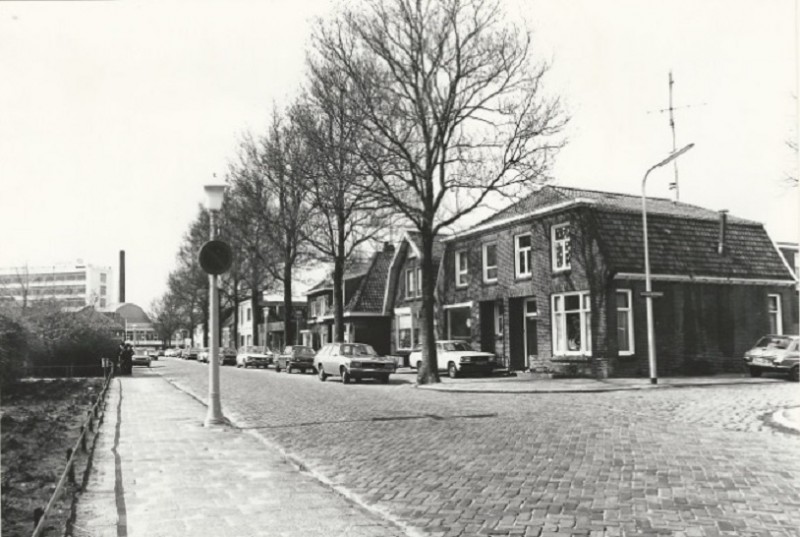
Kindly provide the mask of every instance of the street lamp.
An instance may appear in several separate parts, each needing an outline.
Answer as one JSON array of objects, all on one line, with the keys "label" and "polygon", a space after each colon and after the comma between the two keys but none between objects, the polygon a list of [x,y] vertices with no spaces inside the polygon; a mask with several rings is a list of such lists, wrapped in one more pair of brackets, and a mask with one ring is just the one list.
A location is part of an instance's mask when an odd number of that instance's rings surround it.
[{"label": "street lamp", "polygon": [[[219,318],[218,314],[219,306],[217,278],[217,274],[209,274],[209,329],[210,333],[209,366],[209,380],[208,409],[205,421],[206,426],[220,425],[224,423],[221,407],[219,373]],[[216,216],[222,205],[225,185],[205,185],[206,197],[206,207],[209,212],[210,232],[210,240],[216,240]]]},{"label": "street lamp", "polygon": [[652,292],[649,257],[646,194],[646,182],[649,175],[656,168],[661,167],[674,160],[692,148],[695,144],[691,143],[672,153],[665,159],[649,168],[645,174],[642,183],[642,213],[644,245],[645,279],[645,291],[644,295],[646,302],[648,350],[649,370],[651,384],[657,384],[656,358],[655,337],[653,323],[653,307],[652,300],[654,296],[661,296]]}]

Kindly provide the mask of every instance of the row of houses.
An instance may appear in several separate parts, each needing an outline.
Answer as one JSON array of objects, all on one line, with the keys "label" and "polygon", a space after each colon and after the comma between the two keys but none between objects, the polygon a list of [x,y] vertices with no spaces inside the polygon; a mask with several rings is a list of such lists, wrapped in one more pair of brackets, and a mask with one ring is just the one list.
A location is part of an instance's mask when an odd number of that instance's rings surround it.
[{"label": "row of houses", "polygon": [[[641,197],[558,186],[546,186],[464,232],[436,238],[433,256],[436,286],[435,329],[437,339],[466,339],[479,349],[494,352],[508,369],[592,376],[646,376],[648,369],[644,289],[645,281]],[[798,302],[794,272],[760,223],[681,202],[648,197],[648,232],[653,290],[662,295],[653,301],[659,375],[744,371],[741,356],[763,333],[798,333]],[[346,270],[344,290],[346,340],[370,343],[378,352],[403,357],[420,344],[421,279],[419,234],[408,231],[397,245],[388,244],[368,261]],[[332,282],[328,279],[307,291],[307,316],[300,332],[303,343],[316,348],[333,339]]]}]

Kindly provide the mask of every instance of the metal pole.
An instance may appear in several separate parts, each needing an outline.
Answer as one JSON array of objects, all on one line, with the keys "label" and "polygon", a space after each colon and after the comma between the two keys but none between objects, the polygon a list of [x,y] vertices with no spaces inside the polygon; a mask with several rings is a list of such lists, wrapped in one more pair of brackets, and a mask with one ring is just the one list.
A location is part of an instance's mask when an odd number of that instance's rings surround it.
[{"label": "metal pole", "polygon": [[649,254],[646,196],[646,183],[649,173],[655,168],[649,168],[645,174],[642,183],[642,210],[644,246],[646,305],[648,351],[649,370],[650,380],[651,384],[657,384],[656,349],[653,321],[653,314],[652,295]]},{"label": "metal pole", "polygon": [[[218,298],[217,275],[209,275],[209,295],[210,299],[209,322],[210,335],[209,364],[209,384],[208,409],[205,421],[205,426],[221,425],[225,422],[222,414],[220,396],[219,369],[218,327],[219,321],[218,316],[219,302]],[[210,210],[210,240],[216,239],[215,223],[217,211]]]}]

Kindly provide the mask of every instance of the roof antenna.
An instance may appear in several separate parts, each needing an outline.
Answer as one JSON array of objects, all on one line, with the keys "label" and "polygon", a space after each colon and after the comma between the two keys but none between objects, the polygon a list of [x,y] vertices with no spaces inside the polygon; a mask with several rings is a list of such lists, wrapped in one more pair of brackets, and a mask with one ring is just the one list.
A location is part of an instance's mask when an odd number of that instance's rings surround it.
[{"label": "roof antenna", "polygon": [[[669,123],[672,135],[672,152],[674,153],[677,149],[674,115],[674,109],[690,108],[693,106],[704,106],[708,103],[701,103],[698,105],[688,105],[677,107],[677,108],[673,106],[673,89],[674,81],[671,69],[668,76],[669,92],[669,104],[668,108],[657,110],[658,113],[669,112]],[[674,202],[677,203],[680,197],[679,191],[678,170],[677,159],[673,159],[674,177],[674,181],[670,183],[669,188],[674,191]]]}]

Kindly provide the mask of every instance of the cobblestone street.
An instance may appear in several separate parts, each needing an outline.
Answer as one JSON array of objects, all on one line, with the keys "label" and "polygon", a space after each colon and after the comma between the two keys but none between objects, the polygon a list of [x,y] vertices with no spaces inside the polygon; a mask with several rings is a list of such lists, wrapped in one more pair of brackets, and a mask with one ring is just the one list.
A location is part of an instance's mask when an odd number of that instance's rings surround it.
[{"label": "cobblestone street", "polygon": [[[671,389],[642,392],[535,394],[487,394],[445,393],[418,389],[394,379],[389,386],[368,383],[346,386],[334,379],[322,384],[315,376],[223,367],[221,371],[223,413],[236,424],[276,443],[311,470],[396,520],[431,535],[585,535],[600,536],[665,535],[705,536],[724,535],[800,535],[800,435],[774,425],[769,418],[776,410],[800,405],[797,383]],[[204,364],[167,359],[154,364],[151,374],[159,374],[201,399],[206,399],[208,370]]]}]

